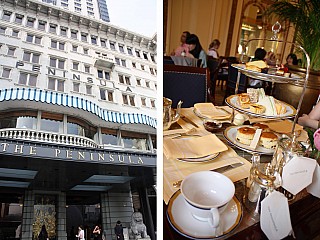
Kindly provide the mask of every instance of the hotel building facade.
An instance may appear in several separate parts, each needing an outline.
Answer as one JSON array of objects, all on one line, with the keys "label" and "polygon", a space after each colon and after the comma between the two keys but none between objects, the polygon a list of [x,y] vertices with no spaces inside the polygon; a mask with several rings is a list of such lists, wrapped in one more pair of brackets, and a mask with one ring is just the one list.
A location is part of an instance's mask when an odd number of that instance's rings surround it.
[{"label": "hotel building facade", "polygon": [[93,227],[100,223],[108,239],[115,239],[113,229],[117,220],[121,221],[127,234],[133,211],[141,211],[151,239],[155,239],[156,225],[156,92],[157,88],[156,75],[156,49],[157,41],[156,36],[149,38],[114,26],[104,21],[95,19],[36,0],[0,0],[0,215],[0,239],[14,238],[17,227],[21,224],[21,240],[37,239],[42,224],[46,226],[50,239],[71,239],[80,224],[85,228],[86,239],[91,239]]}]

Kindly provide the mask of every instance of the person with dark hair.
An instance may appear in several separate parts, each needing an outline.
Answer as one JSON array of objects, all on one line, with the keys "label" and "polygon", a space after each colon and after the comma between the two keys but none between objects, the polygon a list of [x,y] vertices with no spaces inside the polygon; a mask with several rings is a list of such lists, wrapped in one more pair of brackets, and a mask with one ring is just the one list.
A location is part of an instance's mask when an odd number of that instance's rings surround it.
[{"label": "person with dark hair", "polygon": [[187,37],[186,43],[189,45],[189,54],[186,55],[186,57],[201,59],[201,67],[206,68],[207,66],[207,56],[200,43],[198,36],[194,34],[191,34],[188,39]]},{"label": "person with dark hair", "polygon": [[189,50],[188,45],[186,43],[186,39],[190,36],[190,32],[186,31],[185,30],[182,34],[180,39],[181,45],[180,45],[170,54],[173,56],[186,56],[184,55],[188,54]]},{"label": "person with dark hair", "polygon": [[101,224],[97,224],[94,229],[93,232],[94,236],[94,240],[101,240],[102,238],[102,229],[100,225]]},{"label": "person with dark hair", "polygon": [[262,48],[257,48],[255,52],[255,55],[253,59],[252,60],[252,61],[263,60],[264,62],[267,53],[266,50],[265,50]]},{"label": "person with dark hair", "polygon": [[217,39],[215,39],[210,43],[209,48],[207,55],[210,56],[212,56],[214,58],[219,58],[219,55],[217,51],[220,46],[220,41]]},{"label": "person with dark hair", "polygon": [[41,240],[49,240],[47,231],[45,225],[42,225],[40,232],[38,236],[38,239]]},{"label": "person with dark hair", "polygon": [[296,54],[291,53],[291,54],[288,55],[286,59],[286,63],[285,66],[287,67],[289,66],[298,65],[298,60]]},{"label": "person with dark hair", "polygon": [[116,239],[119,240],[124,240],[123,228],[121,222],[121,221],[118,220],[114,229],[116,235]]},{"label": "person with dark hair", "polygon": [[82,226],[80,225],[78,228],[78,234],[75,236],[80,240],[85,240],[85,234]]}]

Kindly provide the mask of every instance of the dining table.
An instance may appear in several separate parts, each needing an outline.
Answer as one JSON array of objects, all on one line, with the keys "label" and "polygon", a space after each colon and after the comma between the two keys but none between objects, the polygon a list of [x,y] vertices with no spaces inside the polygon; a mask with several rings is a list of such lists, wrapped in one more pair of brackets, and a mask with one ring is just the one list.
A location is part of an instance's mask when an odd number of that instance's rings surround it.
[{"label": "dining table", "polygon": [[[230,112],[230,118],[220,119],[222,123],[222,127],[213,133],[206,131],[203,124],[203,118],[196,113],[194,108],[182,108],[179,121],[173,124],[169,130],[163,132],[164,143],[163,170],[163,235],[165,240],[202,239],[209,239],[207,238],[197,238],[184,233],[183,229],[179,229],[172,220],[172,201],[177,199],[177,195],[179,195],[179,186],[174,183],[181,181],[187,176],[192,173],[200,171],[220,169],[225,166],[232,165],[241,162],[241,166],[229,169],[221,173],[233,180],[235,187],[235,195],[241,206],[241,215],[239,221],[231,230],[216,239],[268,239],[260,227],[260,216],[257,210],[257,203],[253,203],[248,200],[248,193],[247,180],[249,176],[251,167],[252,152],[245,149],[240,149],[225,138],[225,133],[227,129],[234,125],[232,119],[235,114],[232,109],[227,106],[220,106],[224,112]],[[289,203],[290,214],[293,231],[286,239],[320,239],[320,199],[313,196],[304,189],[294,197]],[[168,144],[173,142],[168,139],[175,135],[182,136],[187,133],[203,136],[211,134],[218,138],[227,147],[224,151],[219,153],[213,160],[200,162],[180,161],[175,158],[175,156],[168,154]],[[265,163],[271,162],[272,154],[260,154],[260,162]],[[256,121],[251,119],[244,124],[249,124]],[[304,131],[303,137],[307,136]]]}]

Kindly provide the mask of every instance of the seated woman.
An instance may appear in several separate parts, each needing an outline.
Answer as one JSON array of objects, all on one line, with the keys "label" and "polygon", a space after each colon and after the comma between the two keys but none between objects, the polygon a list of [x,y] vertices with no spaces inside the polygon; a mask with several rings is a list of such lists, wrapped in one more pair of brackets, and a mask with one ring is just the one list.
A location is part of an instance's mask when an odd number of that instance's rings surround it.
[{"label": "seated woman", "polygon": [[298,60],[296,54],[295,54],[292,53],[288,55],[286,59],[286,64],[284,66],[288,67],[289,66],[298,65]]},{"label": "seated woman", "polygon": [[212,56],[214,58],[219,58],[219,55],[217,51],[220,46],[220,41],[217,39],[215,39],[210,43],[209,48],[207,55],[210,56]]},{"label": "seated woman", "polygon": [[304,114],[300,117],[298,119],[298,123],[303,126],[311,128],[316,129],[320,128],[320,102],[318,102],[316,106],[313,108],[309,114]]},{"label": "seated woman", "polygon": [[207,58],[206,54],[201,45],[199,39],[195,34],[191,34],[187,39],[186,42],[189,46],[189,52],[190,53],[186,54],[186,57],[201,59],[201,67],[206,68],[207,66]]}]

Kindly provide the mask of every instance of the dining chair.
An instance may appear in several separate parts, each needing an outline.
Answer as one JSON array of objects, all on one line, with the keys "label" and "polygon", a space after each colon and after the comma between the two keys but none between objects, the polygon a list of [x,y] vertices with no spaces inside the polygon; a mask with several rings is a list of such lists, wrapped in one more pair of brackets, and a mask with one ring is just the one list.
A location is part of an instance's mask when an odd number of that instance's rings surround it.
[{"label": "dining chair", "polygon": [[[224,99],[222,104],[224,104],[225,99],[229,96],[235,94],[236,84],[238,75],[238,71],[237,69],[233,67],[231,62],[229,62],[228,65],[228,78],[226,86],[227,87],[225,93]],[[240,74],[240,79],[238,89],[238,93],[243,93],[247,91],[248,83],[248,81],[247,76],[241,73]]]},{"label": "dining chair", "polygon": [[207,67],[209,68],[210,74],[210,85],[211,83],[210,89],[209,89],[213,104],[215,101],[215,93],[217,78],[217,76],[219,68],[219,63],[220,65],[219,59],[216,59],[211,56],[208,56],[207,63]]},{"label": "dining chair", "polygon": [[174,108],[181,99],[183,102],[183,107],[193,107],[195,103],[207,102],[208,96],[209,95],[208,90],[210,86],[210,74],[208,68],[204,68],[183,66],[164,64],[163,81],[163,96],[171,99]]}]

